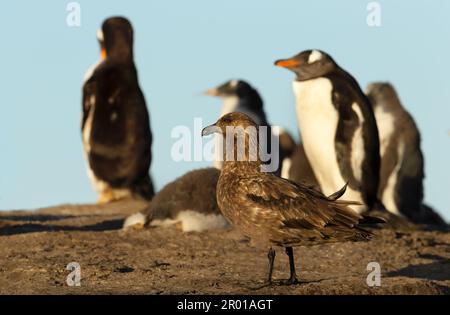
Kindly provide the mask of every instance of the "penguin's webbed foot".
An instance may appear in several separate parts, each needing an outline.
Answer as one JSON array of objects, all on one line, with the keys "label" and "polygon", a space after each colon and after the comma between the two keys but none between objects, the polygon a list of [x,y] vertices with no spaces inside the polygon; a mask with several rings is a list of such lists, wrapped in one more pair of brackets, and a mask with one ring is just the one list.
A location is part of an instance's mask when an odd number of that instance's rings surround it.
[{"label": "penguin's webbed foot", "polygon": [[111,202],[114,201],[114,195],[112,191],[108,189],[108,190],[101,192],[97,200],[97,204],[106,204]]}]

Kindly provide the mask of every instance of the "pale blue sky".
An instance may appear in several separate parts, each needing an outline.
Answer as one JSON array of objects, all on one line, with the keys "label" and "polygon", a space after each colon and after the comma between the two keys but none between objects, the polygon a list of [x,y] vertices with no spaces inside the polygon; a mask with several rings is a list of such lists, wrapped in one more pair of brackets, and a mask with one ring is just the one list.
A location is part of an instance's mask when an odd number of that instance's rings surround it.
[{"label": "pale blue sky", "polygon": [[426,162],[426,200],[450,220],[450,136],[450,92],[448,74],[450,67],[450,2],[445,0],[422,1],[379,1],[382,8],[382,26],[378,28],[367,27],[366,21],[368,1],[233,0],[221,1],[206,0],[174,1],[81,1],[81,28],[71,28],[66,25],[66,6],[69,1],[25,1],[17,0],[2,4],[0,12],[1,57],[0,94],[0,209],[29,209],[64,203],[85,203],[95,201],[96,197],[86,174],[80,134],[81,85],[84,73],[89,66],[98,60],[97,30],[105,18],[114,15],[124,15],[130,19],[135,29],[135,57],[141,84],[147,99],[154,136],[152,174],[158,188],[190,169],[207,166],[206,162],[172,162],[170,156],[170,149],[175,140],[170,137],[171,128],[181,124],[193,127],[193,117],[202,117],[205,124],[215,121],[220,109],[220,101],[198,95],[204,90],[231,78],[244,78],[253,84],[263,96],[270,121],[297,134],[293,95],[291,89],[292,74],[273,66],[273,61],[310,48],[319,48],[331,54],[339,64],[353,74],[363,87],[370,81],[389,80],[395,85],[404,104],[414,117],[421,131]]}]

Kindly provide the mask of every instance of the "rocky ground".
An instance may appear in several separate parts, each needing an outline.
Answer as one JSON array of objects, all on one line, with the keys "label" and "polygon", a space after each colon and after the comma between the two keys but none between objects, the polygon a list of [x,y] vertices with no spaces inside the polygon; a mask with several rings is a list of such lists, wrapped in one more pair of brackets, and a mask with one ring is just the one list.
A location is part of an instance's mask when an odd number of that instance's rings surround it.
[{"label": "rocky ground", "polygon": [[[104,206],[90,205],[66,205],[33,211],[0,212],[0,294],[7,294],[450,294],[450,232],[422,229],[408,225],[376,231],[377,238],[367,243],[348,243],[301,247],[295,250],[298,272],[302,283],[297,286],[275,286],[253,290],[264,278],[267,263],[266,249],[256,248],[238,232],[233,229],[199,233],[182,233],[175,227],[161,227],[142,230],[121,230],[124,216],[141,209],[143,205],[137,202],[122,202]],[[378,262],[381,267],[381,287],[368,287],[366,280],[368,273],[367,268],[368,262]],[[65,267],[73,261],[81,265],[81,287],[71,287],[66,284],[66,277],[70,272]],[[286,278],[289,272],[287,259],[283,251],[278,249],[274,278]]]}]

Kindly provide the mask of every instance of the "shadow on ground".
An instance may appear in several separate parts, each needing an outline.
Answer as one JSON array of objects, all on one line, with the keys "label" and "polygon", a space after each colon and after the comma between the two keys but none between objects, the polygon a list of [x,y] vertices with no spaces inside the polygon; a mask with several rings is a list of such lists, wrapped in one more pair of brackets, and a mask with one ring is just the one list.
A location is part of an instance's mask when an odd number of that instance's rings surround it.
[{"label": "shadow on ground", "polygon": [[428,254],[422,254],[418,257],[426,259],[434,260],[434,262],[426,264],[410,265],[404,268],[394,271],[388,273],[387,276],[403,276],[413,278],[425,279],[430,280],[437,280],[441,281],[450,280],[450,259],[438,255]]},{"label": "shadow on ground", "polygon": [[101,232],[111,230],[117,230],[122,228],[123,219],[116,219],[112,220],[108,220],[93,224],[82,226],[59,225],[45,224],[28,223],[9,225],[0,229],[0,236],[21,234],[41,232],[55,232],[74,231],[97,232]]}]

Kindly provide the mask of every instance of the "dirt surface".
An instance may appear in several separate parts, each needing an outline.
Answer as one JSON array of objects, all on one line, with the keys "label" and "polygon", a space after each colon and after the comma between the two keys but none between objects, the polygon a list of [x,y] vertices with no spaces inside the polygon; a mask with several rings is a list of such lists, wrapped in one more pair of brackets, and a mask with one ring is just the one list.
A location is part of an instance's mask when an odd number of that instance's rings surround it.
[{"label": "dirt surface", "polygon": [[[144,206],[137,202],[121,202],[105,206],[89,205],[67,205],[27,212],[16,211],[0,213],[0,294],[7,294],[450,294],[450,233],[441,231],[425,231],[412,227],[377,230],[377,238],[367,243],[346,243],[295,248],[296,263],[301,284],[297,286],[276,286],[253,290],[264,278],[267,266],[266,249],[253,247],[240,233],[233,229],[199,233],[182,233],[174,227],[125,231],[121,229],[123,218]],[[365,281],[369,273],[366,269],[369,262],[378,262],[381,267],[381,287],[369,287]],[[78,262],[81,267],[81,287],[69,287],[66,283],[66,277],[71,272],[65,269],[70,262]],[[288,261],[281,248],[277,253],[274,276],[279,279],[289,277]]]}]

